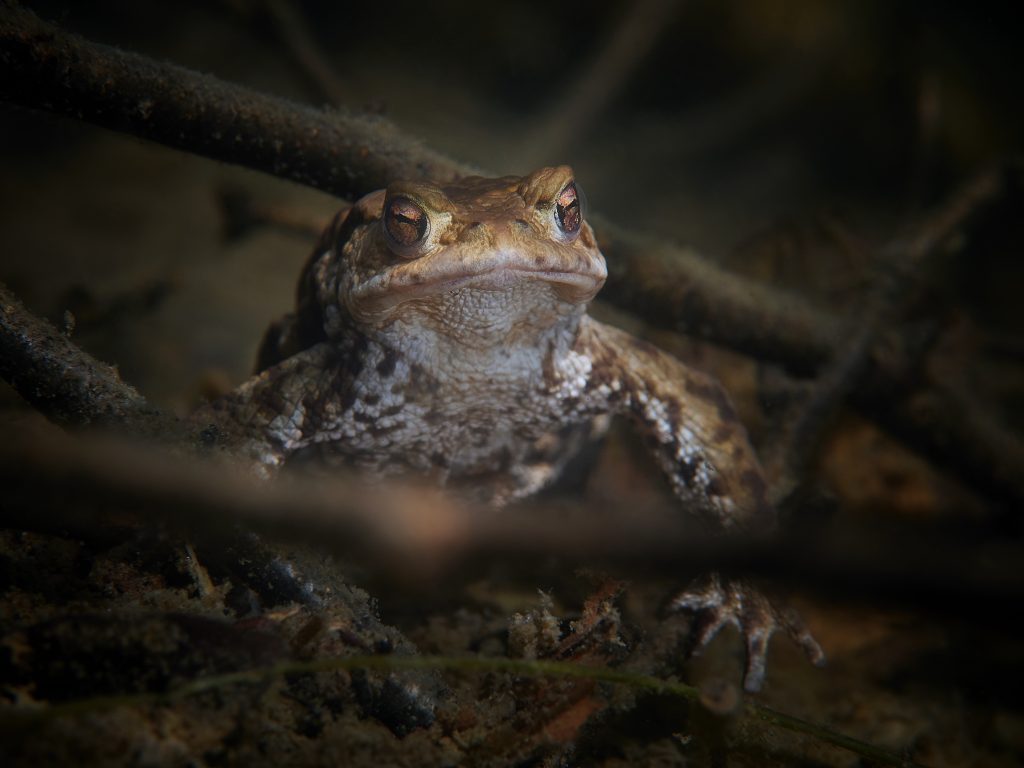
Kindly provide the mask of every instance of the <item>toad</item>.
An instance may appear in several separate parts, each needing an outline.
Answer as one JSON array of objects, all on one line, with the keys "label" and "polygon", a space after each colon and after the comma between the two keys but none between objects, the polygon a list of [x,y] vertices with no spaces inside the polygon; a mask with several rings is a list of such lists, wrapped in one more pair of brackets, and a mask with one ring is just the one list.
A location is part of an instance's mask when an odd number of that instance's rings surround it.
[{"label": "toad", "polygon": [[[271,327],[260,349],[257,375],[212,407],[246,435],[265,474],[303,461],[351,466],[377,477],[416,472],[496,507],[530,495],[552,482],[579,448],[606,428],[611,415],[625,416],[644,436],[683,507],[724,531],[766,532],[777,525],[758,460],[725,392],[715,380],[643,341],[589,317],[585,311],[606,280],[606,267],[569,166],[542,169],[525,177],[467,178],[445,185],[402,181],[366,196],[333,220],[300,277],[296,311]],[[695,646],[700,648],[725,624],[737,625],[747,642],[746,688],[757,691],[763,681],[768,638],[784,628],[816,663],[823,658],[820,648],[796,617],[778,610],[747,584],[712,577],[674,599],[675,608],[696,611]]]}]

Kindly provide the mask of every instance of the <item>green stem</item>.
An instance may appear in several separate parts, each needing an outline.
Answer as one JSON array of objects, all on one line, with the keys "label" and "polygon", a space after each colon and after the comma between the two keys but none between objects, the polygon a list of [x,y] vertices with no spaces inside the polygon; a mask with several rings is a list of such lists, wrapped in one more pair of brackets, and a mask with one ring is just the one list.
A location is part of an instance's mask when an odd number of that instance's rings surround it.
[{"label": "green stem", "polygon": [[[504,672],[522,676],[579,678],[626,686],[633,689],[676,696],[692,701],[699,700],[700,690],[686,684],[604,667],[588,666],[570,662],[479,657],[356,655],[355,656],[284,662],[273,666],[200,678],[180,686],[166,693],[144,693],[90,698],[67,702],[33,710],[8,710],[0,714],[0,732],[36,725],[58,718],[102,711],[123,707],[163,703],[236,684],[259,683],[292,674],[359,669],[400,670],[435,670],[491,672]],[[926,768],[895,752],[845,735],[753,702],[746,702],[741,716],[761,721],[778,728],[808,735],[818,740],[855,753],[879,764],[907,768]]]}]

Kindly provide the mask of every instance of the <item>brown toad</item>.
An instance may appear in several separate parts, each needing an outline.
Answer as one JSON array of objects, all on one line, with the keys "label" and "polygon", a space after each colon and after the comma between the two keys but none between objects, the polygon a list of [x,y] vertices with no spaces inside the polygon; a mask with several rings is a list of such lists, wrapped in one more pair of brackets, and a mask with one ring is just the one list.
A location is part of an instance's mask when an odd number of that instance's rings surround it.
[{"label": "brown toad", "polygon": [[[578,447],[620,413],[646,436],[682,504],[724,529],[767,531],[776,525],[758,461],[724,391],[713,379],[634,337],[587,317],[586,306],[606,281],[606,265],[584,213],[570,167],[545,168],[523,178],[467,178],[445,186],[401,181],[363,198],[330,225],[300,278],[297,311],[268,330],[260,354],[257,375],[214,407],[251,438],[260,462],[269,470],[300,459],[345,463],[380,477],[397,472],[428,473],[442,483],[498,506],[533,493],[553,480]],[[748,642],[747,688],[761,686],[767,639],[781,625],[818,661],[822,652],[798,622],[783,619],[764,599],[748,588],[716,579],[676,599],[675,606],[700,611],[699,645],[726,623],[738,625]]]}]

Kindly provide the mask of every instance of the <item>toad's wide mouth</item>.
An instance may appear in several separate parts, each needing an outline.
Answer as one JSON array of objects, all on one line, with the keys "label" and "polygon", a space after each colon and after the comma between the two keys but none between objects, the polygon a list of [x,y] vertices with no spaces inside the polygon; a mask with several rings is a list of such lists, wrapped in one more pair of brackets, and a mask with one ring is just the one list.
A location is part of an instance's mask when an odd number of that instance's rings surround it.
[{"label": "toad's wide mouth", "polygon": [[470,264],[468,270],[463,264],[450,264],[445,268],[433,268],[429,262],[418,261],[395,266],[352,288],[351,298],[358,312],[377,314],[409,301],[434,297],[464,289],[487,291],[505,291],[528,282],[548,284],[557,298],[568,303],[579,304],[589,302],[604,284],[607,274],[603,258],[586,255],[585,263],[575,264],[573,269],[561,269],[543,264],[528,263],[519,253],[500,252],[483,264],[478,260]]}]

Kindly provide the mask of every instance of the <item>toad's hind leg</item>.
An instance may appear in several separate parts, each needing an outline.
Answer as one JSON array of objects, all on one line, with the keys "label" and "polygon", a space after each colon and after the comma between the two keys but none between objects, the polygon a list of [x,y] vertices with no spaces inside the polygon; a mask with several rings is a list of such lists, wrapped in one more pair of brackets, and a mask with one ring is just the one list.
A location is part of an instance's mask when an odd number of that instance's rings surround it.
[{"label": "toad's hind leg", "polygon": [[721,628],[728,624],[735,626],[743,636],[746,653],[744,688],[752,693],[760,690],[765,677],[768,645],[772,635],[781,630],[803,649],[808,659],[818,667],[825,663],[825,654],[796,611],[772,602],[753,586],[743,580],[724,580],[716,572],[707,577],[697,580],[672,600],[671,607],[675,610],[685,610],[694,614],[695,619],[688,642],[688,653],[697,653],[712,640]]}]

